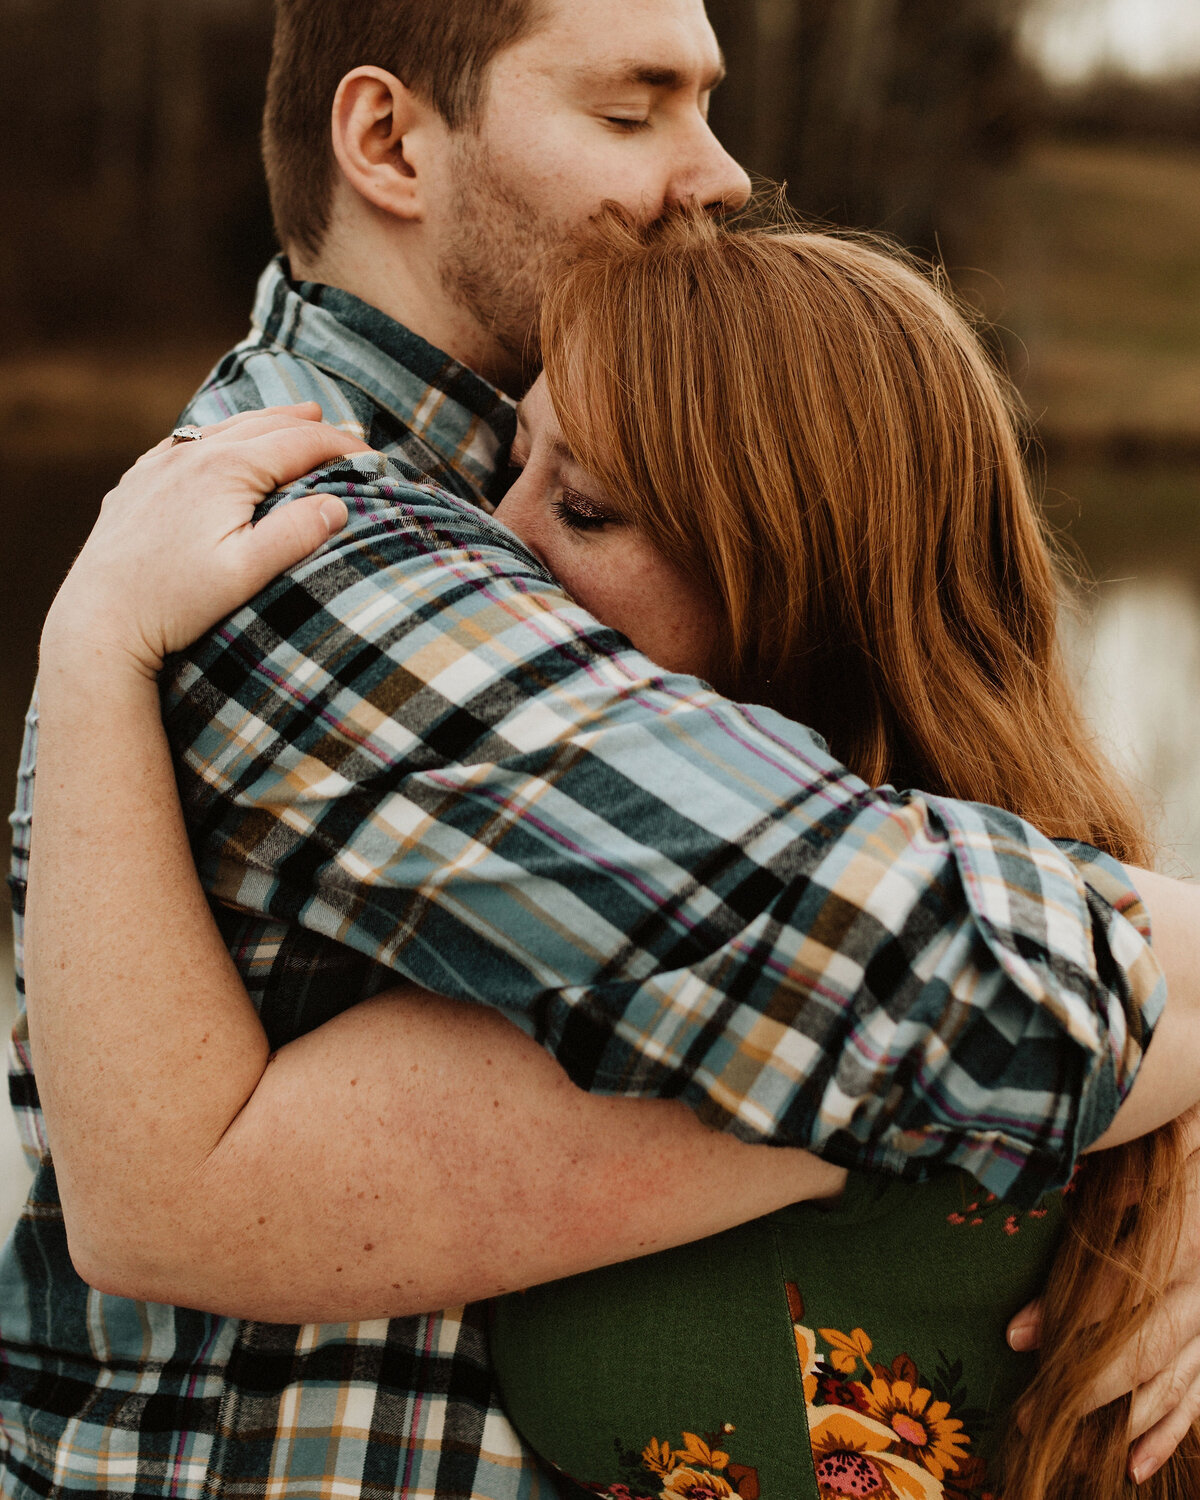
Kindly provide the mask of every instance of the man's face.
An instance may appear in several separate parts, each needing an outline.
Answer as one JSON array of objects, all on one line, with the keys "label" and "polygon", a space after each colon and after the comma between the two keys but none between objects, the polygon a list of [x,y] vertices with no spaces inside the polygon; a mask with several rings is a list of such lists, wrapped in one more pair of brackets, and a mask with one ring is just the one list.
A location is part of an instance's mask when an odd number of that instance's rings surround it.
[{"label": "man's face", "polygon": [[454,136],[451,195],[441,206],[440,267],[444,288],[488,330],[506,355],[532,373],[536,360],[537,286],[544,257],[611,200],[649,219],[674,203],[694,199],[707,205],[736,208],[751,191],[747,175],[721,147],[707,125],[708,100],[722,73],[721,55],[701,0],[549,0],[549,16],[539,31],[495,58],[481,128]]}]

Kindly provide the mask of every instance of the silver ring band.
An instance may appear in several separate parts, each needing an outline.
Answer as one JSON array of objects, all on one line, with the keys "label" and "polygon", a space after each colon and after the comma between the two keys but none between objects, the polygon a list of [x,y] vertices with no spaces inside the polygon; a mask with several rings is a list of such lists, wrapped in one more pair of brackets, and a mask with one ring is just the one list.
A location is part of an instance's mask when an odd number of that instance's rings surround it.
[{"label": "silver ring band", "polygon": [[205,436],[200,427],[192,425],[187,425],[176,428],[171,435],[171,446],[183,443],[199,441]]}]

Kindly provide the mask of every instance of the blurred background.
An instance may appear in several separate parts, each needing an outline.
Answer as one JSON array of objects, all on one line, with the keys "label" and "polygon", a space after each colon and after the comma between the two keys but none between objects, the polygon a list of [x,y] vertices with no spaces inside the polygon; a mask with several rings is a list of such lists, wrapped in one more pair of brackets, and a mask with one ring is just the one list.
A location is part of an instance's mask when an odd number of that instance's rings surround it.
[{"label": "blurred background", "polygon": [[[1200,865],[1200,4],[1182,0],[708,0],[731,70],[712,112],[721,138],[757,175],[785,182],[797,209],[833,222],[881,229],[944,265],[957,289],[994,327],[993,344],[1026,395],[1041,440],[1047,516],[1093,579],[1067,624],[1089,711],[1158,811],[1164,868],[1178,874]],[[105,491],[139,452],[162,436],[215,359],[243,334],[256,275],[274,249],[256,139],[270,40],[271,0],[0,0],[0,94],[7,102],[0,172],[0,428],[0,787],[10,803],[24,710],[32,687],[39,622]],[[25,1190],[14,1147],[0,1135],[0,1231]],[[7,922],[0,922],[0,1024],[9,1002]]]}]

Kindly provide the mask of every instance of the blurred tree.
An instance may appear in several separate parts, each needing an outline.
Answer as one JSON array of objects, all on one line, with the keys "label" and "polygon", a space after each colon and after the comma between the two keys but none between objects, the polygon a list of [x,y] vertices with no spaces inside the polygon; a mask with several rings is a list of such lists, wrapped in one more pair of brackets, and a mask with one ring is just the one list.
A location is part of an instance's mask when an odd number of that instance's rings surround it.
[{"label": "blurred tree", "polygon": [[99,32],[95,80],[97,116],[96,132],[95,193],[97,212],[92,220],[99,253],[108,256],[138,237],[138,208],[139,164],[145,112],[150,33],[147,0],[109,0],[105,22]]},{"label": "blurred tree", "polygon": [[0,210],[6,226],[0,249],[0,310],[11,343],[171,328],[186,334],[216,316],[243,316],[255,272],[271,251],[272,241],[258,151],[259,123],[270,41],[272,0],[0,0],[0,94],[6,102],[6,150],[0,160]]},{"label": "blurred tree", "polygon": [[726,141],[756,174],[787,182],[791,201],[801,212],[840,223],[881,228],[927,251],[962,248],[990,169],[1008,159],[1020,144],[1034,95],[1017,36],[1027,0],[786,0],[709,0],[710,13],[729,54],[730,79],[714,102],[714,122]]},{"label": "blurred tree", "polygon": [[[258,156],[258,128],[271,25],[271,0],[0,0],[0,91],[8,106],[9,148],[0,167],[0,210],[11,228],[0,253],[0,308],[11,336],[83,335],[187,314],[202,322],[216,307],[245,304],[250,280],[272,246]],[[733,150],[758,174],[787,182],[797,209],[839,222],[886,228],[908,243],[960,255],[991,164],[1004,159],[1020,138],[1026,103],[1016,38],[1025,0],[710,0],[710,11],[730,57],[730,80],[715,102],[714,121]]]},{"label": "blurred tree", "polygon": [[170,0],[169,6],[160,4],[154,17],[157,61],[153,109],[155,148],[152,166],[151,199],[157,218],[157,249],[174,262],[178,272],[194,277],[204,247],[195,230],[203,210],[202,186],[214,164],[211,143],[214,129],[208,97],[206,29],[211,20],[199,0]]}]

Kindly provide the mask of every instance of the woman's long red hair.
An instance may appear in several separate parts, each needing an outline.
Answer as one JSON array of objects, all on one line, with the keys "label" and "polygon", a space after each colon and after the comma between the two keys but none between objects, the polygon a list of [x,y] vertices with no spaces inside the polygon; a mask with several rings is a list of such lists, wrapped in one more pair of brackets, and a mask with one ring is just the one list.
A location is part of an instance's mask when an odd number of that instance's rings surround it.
[{"label": "woman's long red hair", "polygon": [[[836,756],[861,777],[996,805],[1026,818],[1051,836],[1084,840],[1127,862],[1148,863],[1152,854],[1138,808],[1088,734],[1060,658],[1055,625],[1063,591],[1025,473],[1015,399],[953,303],[904,259],[862,239],[770,229],[729,229],[692,210],[640,228],[618,213],[607,215],[548,288],[541,329],[549,388],[567,444],[631,521],[720,601],[727,629],[716,685],[741,699],[765,702],[821,731]],[[1091,1161],[1072,1196],[1071,1231],[1053,1267],[1041,1364],[1009,1466],[1008,1500],[1106,1500],[1126,1493],[1127,1433],[1114,1413],[1084,1419],[1087,1386],[1142,1324],[1167,1280],[1182,1217],[1181,1146],[1173,1128]],[[1154,1500],[1200,1495],[1200,1447],[1194,1442],[1137,1494]],[[1094,1292],[1102,1270],[1114,1289],[1101,1317]],[[1135,1196],[1154,1211],[1126,1212]]]}]

